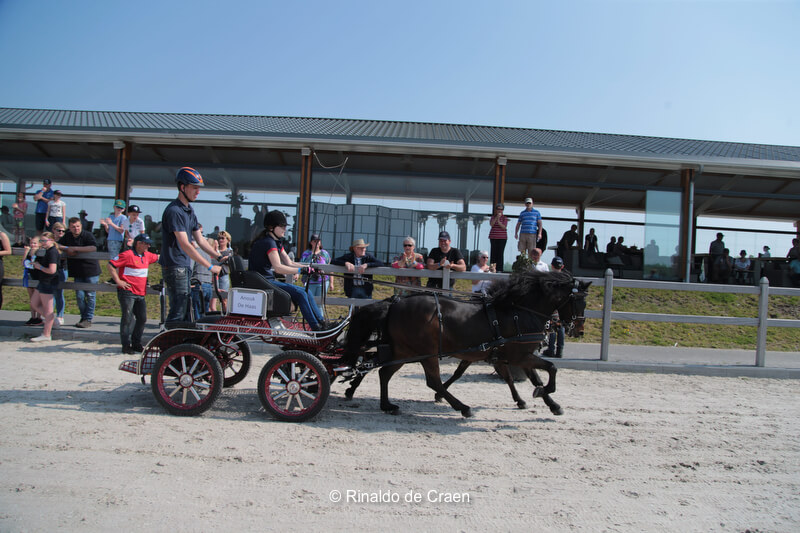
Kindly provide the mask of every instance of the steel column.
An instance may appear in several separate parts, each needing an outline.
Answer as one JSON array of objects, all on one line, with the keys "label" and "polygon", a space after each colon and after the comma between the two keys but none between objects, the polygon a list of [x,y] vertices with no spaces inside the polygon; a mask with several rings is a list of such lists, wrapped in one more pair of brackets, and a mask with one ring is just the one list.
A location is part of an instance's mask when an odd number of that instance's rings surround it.
[{"label": "steel column", "polygon": [[680,235],[679,244],[680,248],[679,257],[679,265],[683,266],[682,280],[685,282],[691,281],[691,270],[694,228],[694,171],[691,169],[682,169],[681,174],[682,202],[680,224]]},{"label": "steel column", "polygon": [[313,158],[311,149],[307,148],[302,148],[302,162],[300,188],[300,194],[298,200],[298,207],[296,215],[295,234],[295,242],[298,253],[305,249],[308,243],[309,232],[310,228],[310,210],[312,183],[312,164]]}]

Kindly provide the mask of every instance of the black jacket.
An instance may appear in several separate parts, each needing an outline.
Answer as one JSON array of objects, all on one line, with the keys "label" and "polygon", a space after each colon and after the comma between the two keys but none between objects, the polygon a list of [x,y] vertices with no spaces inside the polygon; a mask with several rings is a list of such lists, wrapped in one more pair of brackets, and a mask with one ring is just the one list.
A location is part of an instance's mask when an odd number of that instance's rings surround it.
[{"label": "black jacket", "polygon": [[[340,257],[336,258],[331,261],[332,265],[344,266],[347,262],[355,264],[355,253],[349,252]],[[380,267],[385,266],[384,263],[367,252],[362,260],[362,264],[366,262],[367,268]],[[350,297],[354,285],[353,278],[353,274],[345,274],[344,285],[344,289],[346,296]],[[371,298],[373,287],[371,275],[363,274],[364,284],[364,289]]]}]

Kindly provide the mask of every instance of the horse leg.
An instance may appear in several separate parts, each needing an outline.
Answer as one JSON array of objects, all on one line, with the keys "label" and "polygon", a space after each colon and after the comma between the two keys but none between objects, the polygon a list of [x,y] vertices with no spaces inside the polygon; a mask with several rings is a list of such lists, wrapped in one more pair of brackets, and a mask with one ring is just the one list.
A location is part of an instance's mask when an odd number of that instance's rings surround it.
[{"label": "horse leg", "polygon": [[[526,373],[534,386],[533,398],[541,397],[554,415],[563,415],[563,410],[559,404],[553,400],[549,395],[556,391],[555,380],[557,368],[550,362],[534,356],[534,363],[529,367],[525,368]],[[535,368],[540,368],[548,372],[548,382],[545,387],[543,383],[536,372]]]},{"label": "horse leg", "polygon": [[345,398],[348,400],[352,400],[354,394],[356,390],[359,386],[367,374],[359,374],[353,379],[351,384],[349,388],[345,392]]},{"label": "horse leg", "polygon": [[432,357],[421,361],[426,377],[426,384],[448,402],[454,410],[459,411],[465,417],[472,417],[471,408],[463,404],[445,389],[441,381],[439,366],[439,362],[437,357]]},{"label": "horse leg", "polygon": [[525,409],[527,405],[526,403],[519,395],[514,384],[514,381],[507,364],[502,362],[495,362],[494,367],[497,372],[504,380],[507,384],[510,390],[513,399],[516,403],[519,409]]},{"label": "horse leg", "polygon": [[[453,375],[445,382],[443,384],[444,389],[448,389],[450,385],[461,377],[469,366],[471,365],[471,361],[462,360],[459,364]],[[442,399],[442,395],[438,393],[435,396],[435,401],[439,403]]]},{"label": "horse leg", "polygon": [[388,383],[392,376],[399,370],[402,365],[394,364],[390,364],[380,368],[379,372],[380,384],[380,406],[382,410],[390,414],[395,415],[399,414],[399,406],[390,403],[388,399]]}]

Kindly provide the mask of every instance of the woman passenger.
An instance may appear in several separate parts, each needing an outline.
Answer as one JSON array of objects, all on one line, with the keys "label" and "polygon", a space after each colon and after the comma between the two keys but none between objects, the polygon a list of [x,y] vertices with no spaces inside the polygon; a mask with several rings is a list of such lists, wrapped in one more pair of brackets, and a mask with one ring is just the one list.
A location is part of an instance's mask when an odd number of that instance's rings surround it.
[{"label": "woman passenger", "polygon": [[[424,269],[425,267],[422,255],[415,252],[415,240],[409,236],[403,240],[403,253],[395,258],[391,268],[403,268]],[[421,287],[421,278],[408,276],[396,276],[396,283],[410,286]],[[412,292],[395,288],[395,294],[402,295]]]}]

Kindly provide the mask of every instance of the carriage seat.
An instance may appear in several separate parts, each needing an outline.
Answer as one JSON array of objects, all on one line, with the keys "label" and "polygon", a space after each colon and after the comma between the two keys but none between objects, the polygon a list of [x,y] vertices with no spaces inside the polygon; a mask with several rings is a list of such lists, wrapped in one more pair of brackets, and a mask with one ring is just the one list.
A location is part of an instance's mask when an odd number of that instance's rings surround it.
[{"label": "carriage seat", "polygon": [[272,283],[266,278],[258,272],[246,270],[241,256],[237,255],[232,255],[230,261],[230,277],[231,287],[237,287],[262,290],[273,295],[271,299],[272,305],[267,311],[267,317],[278,317],[292,314],[292,301],[290,295],[285,291]]}]

